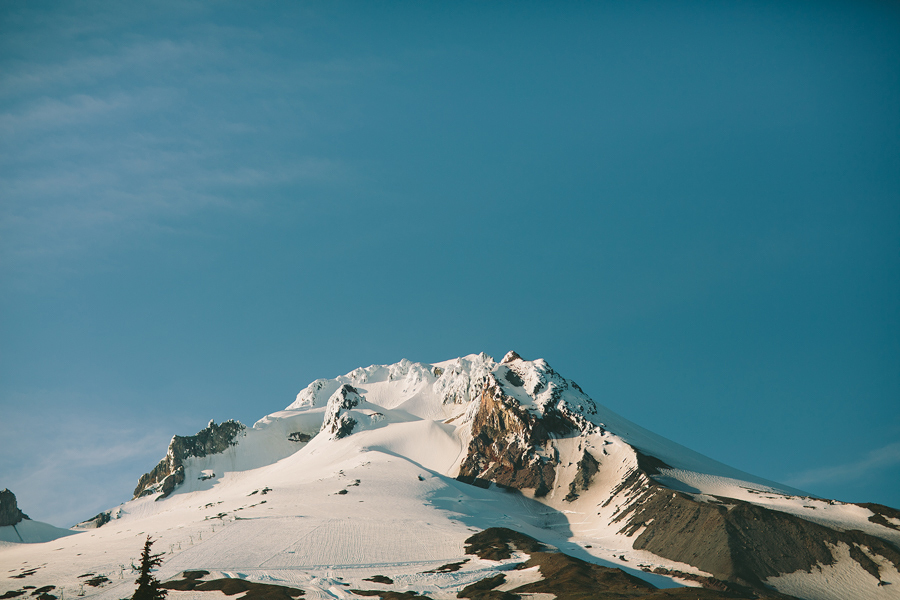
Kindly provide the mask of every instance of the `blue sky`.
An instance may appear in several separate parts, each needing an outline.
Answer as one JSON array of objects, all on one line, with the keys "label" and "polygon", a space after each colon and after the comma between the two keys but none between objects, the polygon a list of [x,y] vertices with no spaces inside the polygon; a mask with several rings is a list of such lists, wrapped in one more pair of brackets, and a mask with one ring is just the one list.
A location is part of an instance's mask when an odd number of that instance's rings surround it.
[{"label": "blue sky", "polygon": [[162,457],[172,434],[192,434],[212,419],[249,422],[286,406],[311,380],[403,358],[433,362],[475,352],[543,357],[597,400],[641,425],[735,467],[828,497],[900,506],[900,42],[900,8],[888,2],[468,3],[6,2],[0,9],[0,487],[10,487],[31,517],[65,526],[128,499],[138,477]]}]

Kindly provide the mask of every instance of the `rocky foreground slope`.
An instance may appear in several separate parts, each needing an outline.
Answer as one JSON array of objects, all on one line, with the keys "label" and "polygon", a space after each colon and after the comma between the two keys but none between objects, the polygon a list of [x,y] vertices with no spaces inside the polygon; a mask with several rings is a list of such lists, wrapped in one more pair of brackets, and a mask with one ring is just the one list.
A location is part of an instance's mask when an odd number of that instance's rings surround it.
[{"label": "rocky foreground slope", "polygon": [[[313,381],[287,409],[264,417],[250,429],[234,421],[210,425],[194,436],[175,436],[164,459],[140,479],[133,500],[82,523],[83,534],[40,545],[0,546],[0,565],[35,582],[33,589],[66,589],[103,598],[128,596],[133,562],[143,535],[152,534],[167,553],[160,575],[175,594],[239,588],[252,595],[255,584],[275,585],[316,598],[384,597],[555,598],[900,598],[900,512],[874,504],[855,505],[825,500],[738,471],[653,434],[607,410],[542,360],[528,361],[511,352],[499,363],[483,354],[432,364],[408,362],[358,369],[342,377]],[[20,582],[10,578],[6,597],[31,594]]]}]

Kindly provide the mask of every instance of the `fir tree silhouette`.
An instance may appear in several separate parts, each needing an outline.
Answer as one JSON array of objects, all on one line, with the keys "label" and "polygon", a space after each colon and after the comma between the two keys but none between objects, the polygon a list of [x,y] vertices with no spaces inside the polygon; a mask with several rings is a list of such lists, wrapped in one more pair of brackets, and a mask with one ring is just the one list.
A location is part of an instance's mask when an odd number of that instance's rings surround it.
[{"label": "fir tree silhouette", "polygon": [[154,542],[149,535],[144,545],[141,557],[140,574],[136,582],[138,586],[131,600],[164,600],[169,590],[161,589],[161,583],[155,578],[151,572],[153,568],[161,565],[163,553],[157,554],[151,554],[151,547]]}]

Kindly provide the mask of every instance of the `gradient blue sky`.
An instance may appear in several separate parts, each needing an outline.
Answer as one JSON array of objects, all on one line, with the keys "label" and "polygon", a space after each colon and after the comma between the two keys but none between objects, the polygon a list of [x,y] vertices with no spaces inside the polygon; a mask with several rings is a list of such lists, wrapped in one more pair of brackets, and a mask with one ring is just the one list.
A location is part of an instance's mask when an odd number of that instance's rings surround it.
[{"label": "gradient blue sky", "polygon": [[12,488],[31,517],[66,526],[129,498],[138,477],[162,457],[172,434],[193,434],[211,419],[251,422],[288,404],[311,380],[403,358],[433,362],[483,350],[497,358],[511,348],[528,358],[543,357],[598,401],[641,425],[735,467],[828,497],[900,506],[900,7],[888,2],[355,3],[3,2],[0,11],[0,485]]}]

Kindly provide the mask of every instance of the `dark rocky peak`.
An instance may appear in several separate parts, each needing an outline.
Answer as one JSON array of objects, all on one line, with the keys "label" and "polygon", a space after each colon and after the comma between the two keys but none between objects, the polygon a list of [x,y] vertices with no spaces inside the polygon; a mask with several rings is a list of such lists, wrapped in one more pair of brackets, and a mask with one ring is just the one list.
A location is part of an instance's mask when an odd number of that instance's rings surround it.
[{"label": "dark rocky peak", "polygon": [[324,432],[333,439],[340,439],[352,434],[357,422],[347,411],[358,407],[366,401],[354,387],[348,384],[344,384],[328,399],[324,419],[320,431]]},{"label": "dark rocky peak", "polygon": [[519,354],[514,351],[509,351],[503,358],[501,361],[501,364],[505,364],[510,363],[517,360],[523,360]]},{"label": "dark rocky peak", "polygon": [[236,420],[228,420],[219,425],[211,420],[205,429],[192,436],[174,436],[169,446],[167,454],[150,472],[142,475],[134,492],[135,498],[157,492],[163,492],[157,500],[165,498],[184,480],[183,460],[192,457],[203,457],[220,453],[237,444],[237,438],[247,428]]},{"label": "dark rocky peak", "polygon": [[228,420],[218,426],[212,419],[205,429],[192,436],[174,436],[169,447],[169,453],[173,454],[177,461],[190,457],[202,457],[221,453],[230,447],[236,445],[238,435],[245,430],[245,426],[236,420]]},{"label": "dark rocky peak", "polygon": [[104,511],[89,519],[75,525],[76,528],[83,529],[96,529],[108,523],[112,520],[112,511]]},{"label": "dark rocky peak", "polygon": [[30,518],[21,511],[17,505],[17,500],[14,494],[8,489],[3,489],[0,493],[0,526],[8,526],[15,525],[23,520],[30,520]]},{"label": "dark rocky peak", "polygon": [[364,401],[356,388],[348,384],[343,384],[329,399],[329,405],[333,405],[345,410],[359,406],[360,403]]}]

